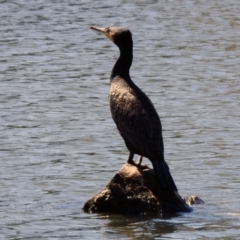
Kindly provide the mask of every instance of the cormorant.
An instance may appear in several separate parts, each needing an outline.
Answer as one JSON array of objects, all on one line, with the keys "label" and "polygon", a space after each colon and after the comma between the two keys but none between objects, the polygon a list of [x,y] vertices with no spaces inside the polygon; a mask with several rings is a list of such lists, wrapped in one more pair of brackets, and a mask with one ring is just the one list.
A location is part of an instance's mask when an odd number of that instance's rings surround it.
[{"label": "cormorant", "polygon": [[113,26],[105,28],[101,28],[93,26],[89,28],[102,33],[119,47],[120,55],[113,68],[110,79],[110,85],[109,100],[112,117],[120,134],[124,140],[127,147],[130,152],[127,162],[136,165],[133,160],[134,153],[140,155],[139,159],[141,164],[142,156],[147,157],[152,163],[156,175],[161,188],[170,192],[177,192],[177,188],[172,177],[167,164],[164,158],[164,147],[162,133],[162,128],[160,119],[151,101],[145,93],[131,80],[129,72],[132,63],[133,55],[133,45],[132,36],[130,30],[126,28]]}]

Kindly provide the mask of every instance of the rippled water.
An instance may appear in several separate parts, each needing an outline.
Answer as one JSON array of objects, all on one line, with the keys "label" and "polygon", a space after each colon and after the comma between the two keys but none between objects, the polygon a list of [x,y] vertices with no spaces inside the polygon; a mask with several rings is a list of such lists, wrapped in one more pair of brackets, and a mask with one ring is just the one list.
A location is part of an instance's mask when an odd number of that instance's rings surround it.
[{"label": "rippled water", "polygon": [[[0,239],[189,239],[236,239],[240,234],[239,186],[240,172],[239,154],[240,138],[240,67],[240,16],[240,5],[237,0],[207,1],[180,0],[176,1],[52,1],[37,0],[39,1],[16,0],[12,1],[0,1],[0,202]],[[81,210],[83,204],[94,194],[105,186],[126,160],[128,154],[111,118],[108,105],[109,74],[118,54],[118,49],[104,37],[87,29],[92,24],[101,26],[118,25],[129,27],[133,33],[134,43],[134,59],[131,74],[133,79],[150,97],[154,103],[162,121],[166,155],[166,159],[182,196],[195,194],[205,200],[206,204],[194,207],[194,212],[169,219],[126,217],[111,215],[84,214]]]}]

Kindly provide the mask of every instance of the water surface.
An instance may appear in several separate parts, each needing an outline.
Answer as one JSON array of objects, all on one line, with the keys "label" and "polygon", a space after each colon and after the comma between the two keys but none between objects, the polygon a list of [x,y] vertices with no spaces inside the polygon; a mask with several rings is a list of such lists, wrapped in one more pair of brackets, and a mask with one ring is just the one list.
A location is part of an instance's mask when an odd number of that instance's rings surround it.
[{"label": "water surface", "polygon": [[[0,239],[211,239],[236,239],[240,234],[239,188],[240,104],[239,66],[240,62],[240,20],[239,16],[240,6],[238,0],[208,1],[181,0],[177,1],[75,1],[35,1],[0,1],[0,160]],[[92,24],[102,26],[117,25],[126,26],[132,30],[134,42],[134,58],[131,74],[132,78],[151,98],[161,118],[165,145],[166,159],[182,196],[195,194],[205,200],[206,204],[194,207],[195,212],[168,219],[128,217],[109,215],[86,214],[81,211],[83,204],[93,195],[105,186],[126,160],[128,155],[126,148],[111,118],[108,105],[109,74],[118,54],[118,48],[102,36],[87,29]],[[143,162],[149,164],[148,159]]]}]

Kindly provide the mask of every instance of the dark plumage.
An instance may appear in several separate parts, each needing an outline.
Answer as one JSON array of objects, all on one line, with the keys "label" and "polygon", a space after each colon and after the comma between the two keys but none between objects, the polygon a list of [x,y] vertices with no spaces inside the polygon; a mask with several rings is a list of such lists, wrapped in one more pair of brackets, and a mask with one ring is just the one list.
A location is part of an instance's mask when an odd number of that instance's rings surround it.
[{"label": "dark plumage", "polygon": [[161,124],[160,119],[151,101],[148,97],[131,79],[129,74],[129,70],[131,66],[133,57],[133,45],[131,32],[126,28],[118,27],[100,28],[91,26],[90,28],[103,33],[119,47],[120,51],[120,55],[112,70],[110,84],[109,100],[112,117],[117,126],[119,132],[124,140],[127,147],[130,152],[128,160],[128,163],[135,164],[133,160],[134,153],[135,154],[146,157],[151,161],[161,187],[166,190],[173,192],[177,191],[177,188],[171,175],[167,164],[164,158],[164,149]]}]

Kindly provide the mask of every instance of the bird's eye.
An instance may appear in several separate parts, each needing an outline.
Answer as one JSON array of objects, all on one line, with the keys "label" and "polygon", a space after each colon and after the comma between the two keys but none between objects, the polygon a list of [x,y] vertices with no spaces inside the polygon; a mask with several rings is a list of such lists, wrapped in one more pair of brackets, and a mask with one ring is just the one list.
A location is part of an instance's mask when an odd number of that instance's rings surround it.
[{"label": "bird's eye", "polygon": [[105,28],[105,33],[106,37],[110,39],[111,41],[112,39],[112,35],[111,31],[109,27]]}]

